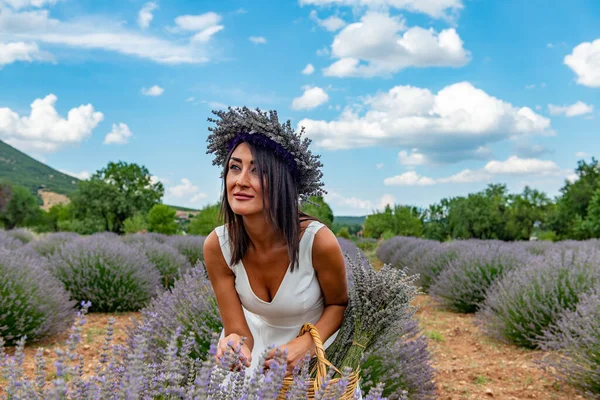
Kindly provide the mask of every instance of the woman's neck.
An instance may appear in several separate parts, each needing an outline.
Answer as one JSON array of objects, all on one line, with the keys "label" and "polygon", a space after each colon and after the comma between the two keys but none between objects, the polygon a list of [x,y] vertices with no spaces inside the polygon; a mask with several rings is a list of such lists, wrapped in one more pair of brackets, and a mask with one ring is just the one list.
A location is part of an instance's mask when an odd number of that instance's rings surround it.
[{"label": "woman's neck", "polygon": [[272,223],[262,214],[257,214],[255,215],[243,216],[244,228],[250,239],[251,245],[254,250],[261,252],[273,249],[273,248],[286,245],[285,239]]}]

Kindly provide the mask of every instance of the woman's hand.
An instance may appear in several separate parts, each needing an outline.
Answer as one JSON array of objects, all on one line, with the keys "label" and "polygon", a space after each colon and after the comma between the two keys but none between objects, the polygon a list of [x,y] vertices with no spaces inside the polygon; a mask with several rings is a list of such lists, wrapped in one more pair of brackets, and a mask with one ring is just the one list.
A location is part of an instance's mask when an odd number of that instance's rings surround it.
[{"label": "woman's hand", "polygon": [[[304,335],[297,337],[285,345],[279,347],[281,354],[287,350],[287,361],[286,376],[292,375],[292,373],[297,365],[302,361],[307,353],[308,352],[312,358],[315,353],[315,347],[314,342],[309,333],[305,333]],[[271,364],[275,361],[275,357],[277,349],[276,347],[269,352],[264,365],[265,368],[270,368]]]},{"label": "woman's hand", "polygon": [[237,354],[237,361],[231,366],[231,370],[236,371],[240,371],[242,366],[250,367],[252,359],[251,350],[240,335],[233,333],[221,339],[218,344],[217,352],[215,356],[218,362],[222,363],[225,358],[226,353],[230,352],[231,353]]}]

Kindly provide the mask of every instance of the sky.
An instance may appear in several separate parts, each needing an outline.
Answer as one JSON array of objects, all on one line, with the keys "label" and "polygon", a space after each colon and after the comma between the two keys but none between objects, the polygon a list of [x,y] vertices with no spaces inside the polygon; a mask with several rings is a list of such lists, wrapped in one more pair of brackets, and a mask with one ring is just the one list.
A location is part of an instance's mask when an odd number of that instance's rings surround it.
[{"label": "sky", "polygon": [[512,194],[528,185],[556,197],[566,180],[573,180],[578,160],[590,161],[600,148],[600,3],[596,0],[283,0],[121,1],[63,0],[0,0],[0,139],[56,169],[84,180],[113,161],[141,164],[166,187],[163,203],[198,208],[217,202],[221,190],[220,171],[205,150],[211,110],[244,106],[277,111],[279,117],[312,139],[311,150],[322,158],[326,198],[335,215],[367,215],[391,203],[425,207],[446,198],[481,191],[490,183],[505,183]]}]

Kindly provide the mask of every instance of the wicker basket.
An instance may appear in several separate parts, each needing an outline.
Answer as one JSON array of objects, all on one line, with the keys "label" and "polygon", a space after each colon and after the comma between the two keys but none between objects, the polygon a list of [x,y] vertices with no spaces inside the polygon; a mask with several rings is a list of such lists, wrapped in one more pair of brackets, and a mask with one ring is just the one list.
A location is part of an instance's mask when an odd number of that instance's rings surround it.
[{"label": "wicker basket", "polygon": [[[308,399],[314,399],[315,393],[317,393],[326,378],[328,372],[328,368],[331,367],[341,375],[341,372],[326,359],[325,354],[325,350],[322,341],[316,328],[313,324],[307,323],[302,326],[299,336],[309,332],[315,344],[317,361],[316,366],[316,378],[311,378],[308,387]],[[340,400],[349,400],[354,399],[354,395],[359,383],[360,370],[358,368],[349,375],[349,382]],[[284,400],[287,392],[291,386],[294,378],[289,376],[284,379],[282,388],[278,397],[279,400]],[[335,378],[330,380],[330,384],[336,384],[341,378]]]}]

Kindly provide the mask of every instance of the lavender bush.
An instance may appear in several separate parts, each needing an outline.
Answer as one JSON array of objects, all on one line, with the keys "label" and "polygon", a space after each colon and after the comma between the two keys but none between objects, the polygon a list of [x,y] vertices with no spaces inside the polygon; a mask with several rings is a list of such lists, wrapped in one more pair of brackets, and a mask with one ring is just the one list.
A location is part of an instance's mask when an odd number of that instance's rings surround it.
[{"label": "lavender bush", "polygon": [[361,364],[362,383],[361,388],[366,391],[375,386],[378,381],[386,384],[382,395],[391,400],[407,399],[422,400],[436,399],[434,379],[436,373],[432,366],[432,357],[428,350],[428,339],[422,335],[417,323],[414,319],[405,325],[405,332],[388,346],[383,346],[366,354],[365,360]]},{"label": "lavender bush", "polygon": [[80,301],[93,301],[93,311],[113,312],[118,311],[136,311],[145,306],[151,298],[161,291],[160,274],[156,268],[141,250],[126,245],[117,240],[113,240],[103,235],[83,237],[64,244],[50,258],[51,273],[62,282],[75,300]]},{"label": "lavender bush", "polygon": [[15,250],[20,248],[23,247],[24,243],[20,240],[16,239],[13,237],[7,234],[6,231],[0,231],[0,248],[10,250]]},{"label": "lavender bush", "polygon": [[[228,368],[239,360],[239,354],[233,350],[227,353],[223,363],[217,364],[215,359],[217,336],[212,338],[209,356],[205,361],[190,356],[189,349],[193,347],[194,339],[191,335],[181,335],[179,329],[170,336],[165,358],[159,363],[148,363],[144,361],[145,355],[149,350],[143,336],[135,336],[133,348],[127,352],[123,346],[112,344],[114,318],[109,320],[105,341],[98,365],[91,376],[83,378],[85,365],[83,356],[77,352],[81,339],[82,327],[85,323],[85,313],[90,304],[82,304],[83,308],[66,344],[66,349],[56,349],[59,358],[55,363],[55,377],[47,384],[46,362],[41,348],[36,355],[35,380],[28,379],[23,373],[23,352],[24,340],[20,341],[14,356],[10,357],[4,353],[4,344],[0,338],[0,371],[8,383],[3,389],[9,399],[43,400],[50,399],[93,400],[108,399],[208,399],[223,400],[227,399],[274,400],[278,398],[286,370],[284,355],[278,354],[271,368],[265,371],[257,370],[252,379],[247,379],[244,373],[230,373]],[[294,371],[294,382],[285,399],[293,400],[308,399],[305,389],[308,371],[306,362]],[[333,400],[338,398],[347,382],[343,379],[336,384],[326,381],[327,390],[321,391],[314,397],[319,400]],[[378,385],[365,399],[370,400],[380,400],[383,387]]]},{"label": "lavender bush", "polygon": [[469,243],[458,250],[456,257],[448,261],[448,266],[442,271],[429,291],[438,304],[449,310],[462,313],[473,313],[477,311],[494,281],[510,271],[521,267],[527,263],[528,253],[518,247],[512,245],[478,241]]},{"label": "lavender bush", "polygon": [[191,265],[194,266],[196,265],[198,261],[203,261],[203,249],[205,238],[204,236],[191,235],[183,236],[178,235],[169,237],[167,243],[172,246],[176,249],[187,258]]},{"label": "lavender bush", "polygon": [[540,347],[545,350],[552,351],[540,362],[544,368],[556,374],[558,378],[574,386],[590,398],[600,399],[600,286],[582,296],[580,301],[575,309],[565,311],[555,325],[551,326],[545,331],[540,343]]},{"label": "lavender bush", "polygon": [[162,244],[153,240],[131,244],[131,246],[139,249],[147,256],[150,261],[158,270],[161,276],[161,281],[164,288],[169,289],[173,287],[175,280],[179,278],[183,273],[192,267],[187,258],[172,247],[166,244]]},{"label": "lavender bush", "polygon": [[151,232],[146,233],[139,233],[127,234],[120,237],[123,242],[128,244],[132,243],[152,241],[160,243],[167,243],[169,239],[168,235],[157,233]]},{"label": "lavender bush", "polygon": [[490,290],[483,305],[478,313],[476,321],[482,326],[487,333],[502,340],[533,349],[538,346],[539,340],[545,329],[556,323],[563,312],[574,309],[580,297],[600,282],[600,251],[560,249],[556,248],[541,257],[531,258],[526,267],[507,273],[504,278],[497,281]]},{"label": "lavender bush", "polygon": [[143,320],[139,321],[134,320],[134,326],[128,329],[128,342],[131,346],[134,337],[139,336],[144,338],[147,347],[150,351],[146,355],[149,361],[155,362],[164,358],[170,338],[179,328],[182,335],[193,334],[195,340],[188,352],[195,358],[204,359],[209,349],[212,333],[220,333],[222,326],[220,315],[212,287],[201,262],[194,268],[183,274],[181,278],[176,281],[171,291],[166,291],[156,298],[145,308],[141,310]]},{"label": "lavender bush", "polygon": [[11,345],[15,343],[18,338],[26,336],[33,340],[59,333],[68,328],[72,321],[74,314],[74,302],[69,301],[69,295],[59,281],[50,275],[46,261],[40,258],[17,252],[0,249],[0,337],[3,337],[5,342]]},{"label": "lavender bush", "polygon": [[68,242],[69,242],[81,236],[79,234],[71,232],[58,232],[54,233],[48,233],[42,235],[36,239],[31,241],[23,247],[24,252],[32,250],[35,253],[41,256],[48,257],[55,253],[58,248]]},{"label": "lavender bush", "polygon": [[22,244],[26,244],[30,242],[35,239],[35,235],[31,230],[24,228],[17,228],[11,230],[5,231],[6,235],[21,242]]}]

